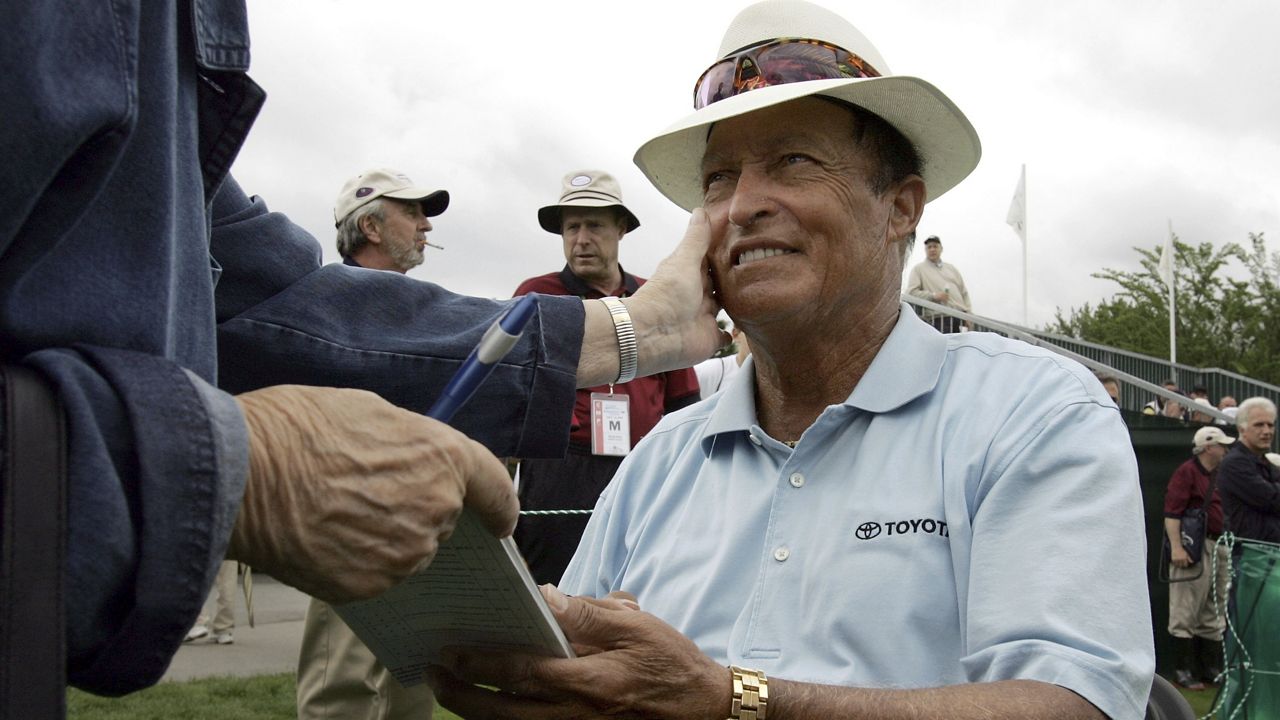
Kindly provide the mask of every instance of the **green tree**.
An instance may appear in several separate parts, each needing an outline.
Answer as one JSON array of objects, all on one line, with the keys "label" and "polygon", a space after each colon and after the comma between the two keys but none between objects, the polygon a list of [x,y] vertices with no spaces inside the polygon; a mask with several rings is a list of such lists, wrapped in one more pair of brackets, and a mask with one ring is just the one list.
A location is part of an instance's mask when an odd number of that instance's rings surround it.
[{"label": "green tree", "polygon": [[[1178,362],[1204,367],[1218,367],[1273,384],[1280,384],[1280,276],[1280,253],[1268,253],[1262,233],[1250,235],[1250,251],[1235,242],[1216,248],[1208,242],[1194,246],[1174,240],[1174,252]],[[1115,282],[1121,289],[1110,298],[1064,312],[1059,307],[1048,331],[1158,357],[1166,357],[1169,347],[1167,290],[1158,270],[1164,248],[1151,249],[1133,248],[1140,255],[1138,271],[1105,268],[1091,276]],[[1228,275],[1233,264],[1242,265],[1249,275],[1246,281]]]}]

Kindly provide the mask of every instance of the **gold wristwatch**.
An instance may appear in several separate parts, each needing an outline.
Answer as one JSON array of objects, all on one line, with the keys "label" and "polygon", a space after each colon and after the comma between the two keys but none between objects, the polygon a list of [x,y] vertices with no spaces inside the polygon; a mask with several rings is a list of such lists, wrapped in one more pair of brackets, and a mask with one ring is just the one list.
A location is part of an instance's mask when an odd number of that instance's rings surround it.
[{"label": "gold wristwatch", "polygon": [[768,682],[764,672],[729,665],[732,676],[732,702],[729,720],[766,720],[768,696]]}]

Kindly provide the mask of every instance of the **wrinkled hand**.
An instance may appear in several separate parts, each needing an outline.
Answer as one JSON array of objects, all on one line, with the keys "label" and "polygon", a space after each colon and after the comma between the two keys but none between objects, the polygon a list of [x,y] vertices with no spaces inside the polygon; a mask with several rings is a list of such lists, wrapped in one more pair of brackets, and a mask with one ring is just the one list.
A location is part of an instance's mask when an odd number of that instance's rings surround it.
[{"label": "wrinkled hand", "polygon": [[496,536],[506,536],[513,531],[519,511],[513,486],[501,462],[479,444],[438,421],[396,407],[372,393],[356,390],[292,386],[276,386],[236,396],[249,429],[250,467],[245,493],[227,554],[319,599],[339,603],[376,596],[428,563],[451,532],[465,503]]},{"label": "wrinkled hand", "polygon": [[[524,718],[537,720],[603,718],[644,718],[680,720],[723,719],[730,713],[731,678],[728,670],[704,654],[689,640],[661,620],[625,604],[633,601],[617,598],[598,600],[565,596],[553,587],[543,586],[543,594],[579,658],[557,659],[526,655],[502,655],[473,652],[446,652],[449,667],[430,670],[428,677],[439,704],[468,719]],[[499,693],[477,685],[500,687]]]},{"label": "wrinkled hand", "polygon": [[698,208],[693,211],[685,236],[672,254],[662,261],[653,275],[626,303],[637,332],[641,375],[688,367],[706,359],[731,341],[731,337],[717,326],[716,319],[720,306],[714,296],[706,255],[711,240],[711,227],[704,209]]}]

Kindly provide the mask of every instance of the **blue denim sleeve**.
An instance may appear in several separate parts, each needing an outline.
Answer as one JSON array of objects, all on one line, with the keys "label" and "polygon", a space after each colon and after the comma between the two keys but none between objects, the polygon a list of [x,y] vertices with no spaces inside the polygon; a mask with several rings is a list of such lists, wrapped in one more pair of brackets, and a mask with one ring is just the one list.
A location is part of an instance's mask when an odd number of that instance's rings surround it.
[{"label": "blue denim sleeve", "polygon": [[198,614],[218,563],[223,557],[247,476],[247,432],[235,401],[169,360],[134,351],[83,346],[72,349],[47,349],[29,355],[26,362],[42,372],[57,388],[68,421],[69,529],[66,578],[68,678],[73,684],[103,694],[118,695],[155,683],[163,674],[193,618]]},{"label": "blue denim sleeve", "polygon": [[[282,215],[270,211],[259,197],[250,198],[229,178],[215,198],[212,251],[223,271],[217,287],[219,386],[233,394],[282,383],[367,389],[407,409],[424,413],[491,323],[511,301],[493,301],[454,294],[437,285],[393,273],[334,264],[322,266],[317,241]],[[500,456],[557,457],[565,452],[575,394],[576,371],[583,333],[583,311],[578,298],[539,295],[538,314],[521,340],[455,418],[453,425]]]}]

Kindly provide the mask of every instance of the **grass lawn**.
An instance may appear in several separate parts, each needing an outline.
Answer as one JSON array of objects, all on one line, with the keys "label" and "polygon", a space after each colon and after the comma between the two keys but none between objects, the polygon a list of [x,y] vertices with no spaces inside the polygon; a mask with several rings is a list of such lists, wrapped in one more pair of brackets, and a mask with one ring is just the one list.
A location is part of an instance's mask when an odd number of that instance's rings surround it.
[{"label": "grass lawn", "polygon": [[[181,682],[164,683],[122,698],[103,698],[72,689],[67,693],[68,715],[69,720],[170,720],[174,718],[189,720],[296,720],[295,679],[293,672],[249,678],[215,678]],[[437,707],[433,720],[458,720],[457,716]]]},{"label": "grass lawn", "polygon": [[[102,698],[72,689],[68,693],[68,719],[73,720],[168,720],[172,718],[195,720],[293,720],[296,716],[295,695],[295,679],[292,672],[251,678],[216,678],[177,683],[165,683],[122,698]],[[1201,692],[1182,691],[1191,703],[1199,718],[1209,711],[1216,690],[1209,689]],[[433,720],[458,720],[457,716],[437,707]]]}]

